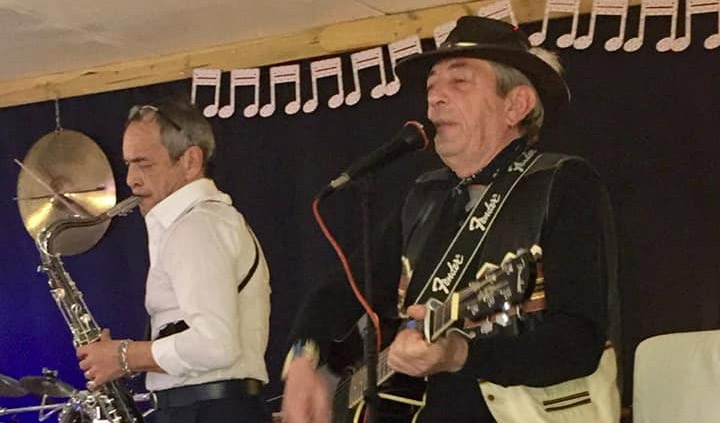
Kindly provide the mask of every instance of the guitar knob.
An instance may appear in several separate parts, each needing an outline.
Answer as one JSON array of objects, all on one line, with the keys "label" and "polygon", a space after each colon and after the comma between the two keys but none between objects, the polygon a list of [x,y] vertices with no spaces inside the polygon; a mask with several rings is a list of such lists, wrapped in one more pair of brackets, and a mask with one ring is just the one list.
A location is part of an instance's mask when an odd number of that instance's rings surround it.
[{"label": "guitar knob", "polygon": [[503,312],[496,315],[495,322],[496,323],[501,326],[504,327],[508,326],[510,322],[510,318],[507,313]]}]

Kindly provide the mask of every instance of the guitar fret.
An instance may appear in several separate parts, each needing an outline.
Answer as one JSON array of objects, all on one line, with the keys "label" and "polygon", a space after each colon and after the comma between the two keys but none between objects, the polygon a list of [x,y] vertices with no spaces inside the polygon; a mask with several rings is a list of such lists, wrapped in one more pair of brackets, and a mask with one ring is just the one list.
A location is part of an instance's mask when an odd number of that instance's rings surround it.
[{"label": "guitar fret", "polygon": [[449,322],[451,317],[450,314],[451,309],[444,304],[438,308],[437,313],[440,317],[439,321],[439,325],[437,325],[436,330],[437,331],[442,330],[447,323],[448,322]]},{"label": "guitar fret", "polygon": [[445,306],[445,303],[442,308],[441,306],[441,310],[445,320],[445,322],[450,322],[452,319],[452,307],[448,306]]}]

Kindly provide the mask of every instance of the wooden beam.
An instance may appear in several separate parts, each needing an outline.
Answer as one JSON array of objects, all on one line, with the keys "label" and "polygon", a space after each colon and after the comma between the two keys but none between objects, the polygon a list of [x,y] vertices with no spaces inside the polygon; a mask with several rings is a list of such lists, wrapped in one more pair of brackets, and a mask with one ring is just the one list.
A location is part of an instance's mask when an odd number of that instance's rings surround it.
[{"label": "wooden beam", "polygon": [[[423,38],[431,37],[433,29],[462,15],[473,14],[481,7],[493,4],[496,0],[462,2],[462,3],[364,19],[312,28],[296,33],[238,42],[233,44],[156,57],[150,57],[126,62],[11,80],[0,81],[0,107],[10,106],[117,90],[190,78],[194,68],[214,68],[226,71],[238,68],[256,67],[320,56],[336,54],[352,50],[382,45],[416,34]],[[512,0],[513,9],[517,19],[521,22],[539,21],[543,18],[545,2],[537,0]],[[580,13],[587,13],[591,10],[592,0],[582,0]],[[630,0],[631,5],[640,4],[641,0]]]}]

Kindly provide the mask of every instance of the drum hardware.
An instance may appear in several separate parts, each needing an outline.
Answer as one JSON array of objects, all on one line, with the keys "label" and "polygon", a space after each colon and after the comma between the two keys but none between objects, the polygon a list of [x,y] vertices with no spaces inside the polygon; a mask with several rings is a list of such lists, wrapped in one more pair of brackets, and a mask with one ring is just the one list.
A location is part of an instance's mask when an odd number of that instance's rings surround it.
[{"label": "drum hardware", "polygon": [[[89,391],[85,390],[74,390],[66,402],[51,404],[45,403],[49,396],[44,394],[41,405],[35,406],[31,406],[12,408],[6,408],[0,407],[0,416],[11,415],[28,412],[39,412],[38,417],[38,422],[42,422],[58,412],[58,423],[104,422],[100,408]],[[147,393],[141,393],[133,395],[134,402],[148,402],[149,406],[148,410],[144,411],[142,416],[146,417],[155,411],[155,395],[151,392]]]},{"label": "drum hardware", "polygon": [[[31,406],[8,409],[0,408],[0,416],[21,413],[38,411],[38,422],[42,422],[58,412],[58,423],[101,422],[106,422],[106,420],[101,420],[100,411],[88,391],[75,391],[72,395],[66,402],[50,404],[46,404],[48,396],[44,395],[41,405],[37,406]],[[75,420],[75,417],[82,417],[87,417],[87,419]]]},{"label": "drum hardware", "polygon": [[[77,218],[81,219],[99,215],[114,205],[116,201],[115,184],[109,161],[98,145],[91,138],[79,132],[60,128],[41,137],[29,150],[22,162],[14,160],[21,168],[18,178],[16,199],[24,226],[34,240],[42,230],[58,220]],[[96,244],[105,233],[110,223],[109,219],[96,225],[76,229],[56,240],[58,252],[65,256],[79,254],[86,251]]]},{"label": "drum hardware", "polygon": [[46,403],[50,397],[70,397],[77,390],[68,384],[59,380],[57,371],[44,368],[42,370],[43,376],[26,376],[15,382],[17,386],[12,383],[13,379],[6,376],[0,375],[0,386],[12,386],[16,393],[22,392],[24,394],[15,396],[20,396],[32,393],[42,397],[41,405],[35,406],[30,406],[11,408],[6,408],[0,407],[0,416],[29,412],[33,412],[38,411],[38,421],[41,422],[56,413],[62,410],[66,403]]},{"label": "drum hardware", "polygon": [[44,368],[42,370],[42,376],[27,376],[20,379],[19,383],[29,392],[37,395],[58,398],[67,398],[72,396],[76,389],[70,385],[58,379],[58,371]]},{"label": "drum hardware", "polygon": [[[0,416],[19,414],[17,413],[33,412],[38,411],[38,421],[41,422],[45,420],[57,412],[59,412],[65,406],[64,402],[59,404],[42,404],[38,406],[32,406],[13,408],[4,408],[0,407]],[[45,413],[46,410],[50,410],[51,412]]]},{"label": "drum hardware", "polygon": [[29,392],[20,384],[20,382],[8,376],[0,374],[0,396],[7,397],[20,397],[25,395]]}]

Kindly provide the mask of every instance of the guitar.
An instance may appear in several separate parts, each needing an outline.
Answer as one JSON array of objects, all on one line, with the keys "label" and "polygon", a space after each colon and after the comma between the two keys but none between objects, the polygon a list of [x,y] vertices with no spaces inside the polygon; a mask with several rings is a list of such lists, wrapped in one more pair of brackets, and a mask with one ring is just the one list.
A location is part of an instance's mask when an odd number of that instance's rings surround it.
[{"label": "guitar", "polygon": [[[499,266],[487,263],[477,272],[476,279],[468,284],[466,288],[454,293],[444,302],[432,298],[425,303],[427,310],[425,319],[415,322],[415,326],[423,331],[424,338],[432,342],[452,331],[457,332],[471,339],[477,336],[476,329],[485,334],[490,332],[495,324],[503,326],[509,324],[511,315],[518,314],[521,305],[543,281],[538,268],[542,253],[541,248],[536,245],[527,250],[518,250],[515,254],[508,253]],[[339,381],[334,398],[333,409],[333,423],[362,423],[364,412],[364,397],[367,386],[367,367],[362,365]],[[407,395],[385,390],[380,387],[378,395],[383,403],[391,402],[394,413],[412,418],[415,411],[424,405],[421,392],[417,399]],[[379,387],[396,374],[387,364],[389,347],[378,353],[377,376],[377,383]],[[395,421],[409,421],[397,415]],[[391,420],[384,417],[382,421]]]}]

